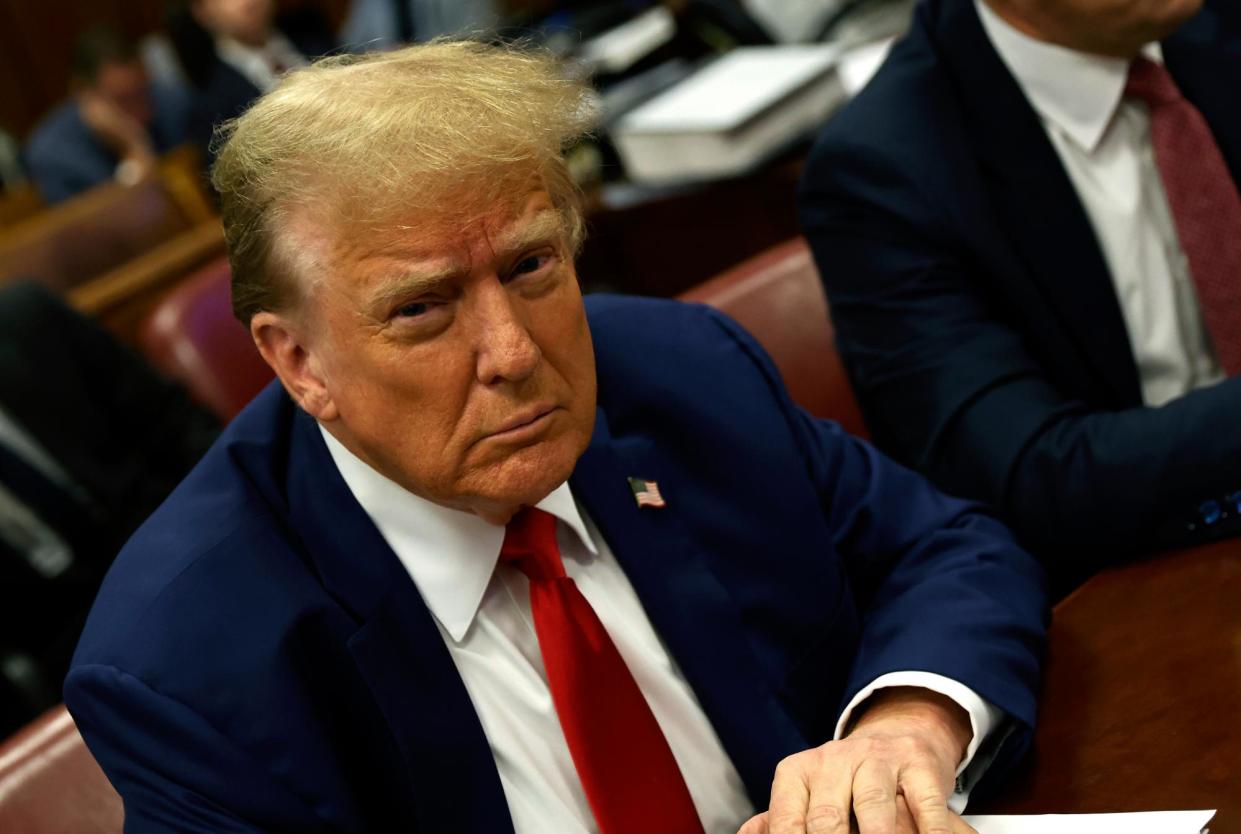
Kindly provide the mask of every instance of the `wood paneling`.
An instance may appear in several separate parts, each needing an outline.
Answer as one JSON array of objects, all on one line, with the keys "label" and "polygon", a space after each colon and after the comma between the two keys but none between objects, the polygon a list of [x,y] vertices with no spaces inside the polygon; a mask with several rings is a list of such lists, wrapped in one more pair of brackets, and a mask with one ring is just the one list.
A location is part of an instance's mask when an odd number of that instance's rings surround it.
[{"label": "wood paneling", "polygon": [[32,2],[28,0],[0,0],[0,77],[0,124],[20,138],[24,138],[43,113],[65,96],[68,90],[70,57],[75,36],[89,26],[107,23],[138,38],[159,27],[164,0],[58,0],[54,2]]},{"label": "wood paneling", "polygon": [[[0,127],[23,141],[42,115],[68,94],[69,66],[73,43],[77,34],[92,25],[109,24],[137,38],[160,29],[167,0],[53,0],[46,2],[31,0],[0,0]],[[308,4],[320,9],[333,25],[338,25],[348,8],[348,0],[283,0],[279,4],[282,8]]]}]

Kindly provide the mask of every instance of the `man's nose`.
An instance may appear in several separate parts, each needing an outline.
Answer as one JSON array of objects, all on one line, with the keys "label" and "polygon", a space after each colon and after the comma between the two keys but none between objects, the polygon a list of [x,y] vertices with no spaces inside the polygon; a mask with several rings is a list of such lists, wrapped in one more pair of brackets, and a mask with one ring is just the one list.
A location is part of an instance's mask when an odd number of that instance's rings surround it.
[{"label": "man's nose", "polygon": [[479,288],[473,319],[477,349],[476,367],[479,381],[485,384],[492,384],[504,381],[519,382],[532,375],[541,358],[541,351],[530,334],[522,300],[513,296],[497,279]]}]

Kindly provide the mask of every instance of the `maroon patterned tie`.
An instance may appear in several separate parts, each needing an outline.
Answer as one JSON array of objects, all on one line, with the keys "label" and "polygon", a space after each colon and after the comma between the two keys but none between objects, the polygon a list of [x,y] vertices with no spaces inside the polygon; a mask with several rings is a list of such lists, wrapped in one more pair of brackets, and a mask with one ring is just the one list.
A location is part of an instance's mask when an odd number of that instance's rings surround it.
[{"label": "maroon patterned tie", "polygon": [[1229,377],[1241,374],[1241,196],[1204,117],[1182,94],[1165,67],[1142,56],[1131,63],[1125,95],[1143,101],[1149,108],[1155,158],[1199,300],[1205,326],[1221,368]]},{"label": "maroon patterned tie", "polygon": [[703,829],[676,760],[643,695],[603,625],[572,579],[566,576],[556,540],[554,516],[534,508],[521,510],[508,524],[500,558],[523,572],[529,578],[532,614],[552,698],[573,761],[601,834],[702,834]]}]

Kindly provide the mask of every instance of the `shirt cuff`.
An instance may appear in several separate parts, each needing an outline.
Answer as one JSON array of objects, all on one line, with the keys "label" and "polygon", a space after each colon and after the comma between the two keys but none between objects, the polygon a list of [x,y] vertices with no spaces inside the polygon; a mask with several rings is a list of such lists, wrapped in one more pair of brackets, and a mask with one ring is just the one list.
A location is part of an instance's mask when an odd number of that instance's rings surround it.
[{"label": "shirt cuff", "polygon": [[[971,689],[958,681],[934,673],[914,671],[899,671],[882,675],[857,693],[844,710],[836,726],[834,739],[839,740],[850,723],[855,708],[879,689],[897,687],[916,687],[934,691],[956,702],[969,716],[973,735],[957,771],[956,789],[948,802],[948,808],[960,814],[967,805],[970,791],[989,762],[979,762],[977,767],[970,769],[976,754],[983,743],[1004,718],[1003,711],[989,703]],[[961,778],[968,768],[971,772],[966,780]]]}]

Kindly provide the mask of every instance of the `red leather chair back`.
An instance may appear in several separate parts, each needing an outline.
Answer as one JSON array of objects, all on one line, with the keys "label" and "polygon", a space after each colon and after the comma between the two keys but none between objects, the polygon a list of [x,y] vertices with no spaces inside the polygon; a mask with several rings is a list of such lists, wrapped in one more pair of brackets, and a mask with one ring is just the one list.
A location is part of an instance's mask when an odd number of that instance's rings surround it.
[{"label": "red leather chair back", "polygon": [[67,711],[61,706],[51,710],[0,745],[0,832],[16,834],[121,834],[123,827],[123,808],[121,800],[90,753]]},{"label": "red leather chair back", "polygon": [[233,316],[231,308],[230,271],[227,260],[222,258],[209,264],[183,281],[156,306],[143,326],[142,341],[144,351],[153,365],[170,377],[183,383],[195,398],[225,421],[230,420],[275,376],[258,352],[249,333]]},{"label": "red leather chair back", "polygon": [[867,431],[835,344],[827,300],[809,249],[804,239],[798,238],[775,247],[680,295],[681,299],[709,304],[732,317],[756,338],[769,353],[783,377],[792,399],[812,414],[837,421],[852,434],[866,438]]}]

